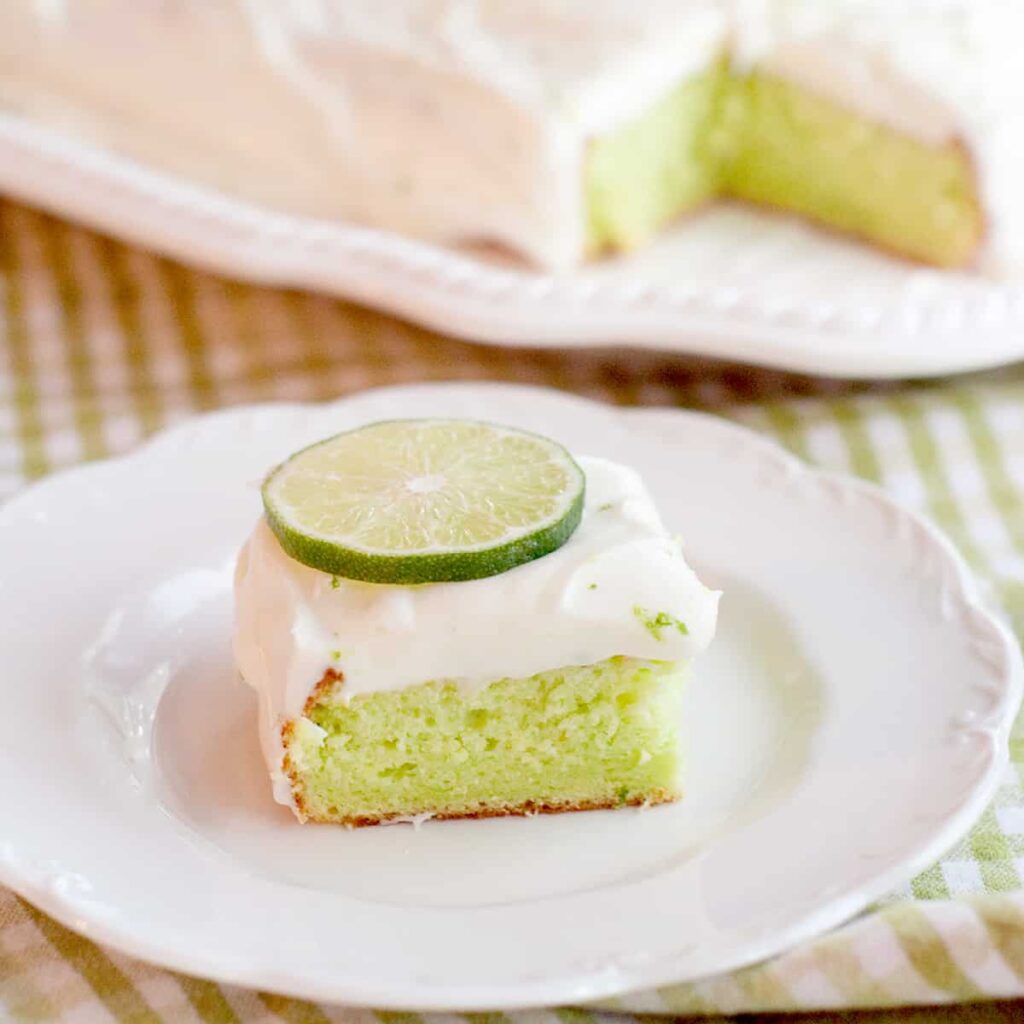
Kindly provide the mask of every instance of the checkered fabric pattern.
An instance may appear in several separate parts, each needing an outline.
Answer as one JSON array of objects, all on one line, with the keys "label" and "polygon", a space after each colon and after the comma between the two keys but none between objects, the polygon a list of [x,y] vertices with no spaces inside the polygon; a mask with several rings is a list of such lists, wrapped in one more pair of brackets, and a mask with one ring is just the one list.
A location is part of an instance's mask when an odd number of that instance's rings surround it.
[{"label": "checkered fabric pattern", "polygon": [[[422,380],[498,379],[558,387],[613,403],[701,407],[765,433],[813,463],[873,480],[946,530],[1020,632],[1024,629],[1024,367],[929,384],[843,384],[633,352],[501,349],[465,344],[326,297],[238,285],[116,243],[12,204],[0,204],[0,498],[53,470],[129,449],[165,425],[202,410],[262,400],[331,398],[370,386]],[[613,1020],[610,1014],[733,1014],[828,1009],[817,1021],[849,1020],[853,1008],[933,1004],[933,1009],[873,1012],[862,1021],[1023,1021],[1024,1003],[998,1001],[1024,996],[1024,727],[1011,740],[1011,763],[994,802],[967,838],[939,862],[852,924],[762,965],[726,976],[623,998],[610,1007],[507,1014],[511,1024],[588,1024]],[[156,1022],[160,1021],[421,1024],[446,1024],[459,1018],[324,1007],[174,974],[104,950],[66,930],[9,892],[0,890],[0,1020]],[[506,1014],[471,1014],[470,1024],[497,1024]],[[972,1004],[955,1011],[934,1008],[945,1003]]]}]

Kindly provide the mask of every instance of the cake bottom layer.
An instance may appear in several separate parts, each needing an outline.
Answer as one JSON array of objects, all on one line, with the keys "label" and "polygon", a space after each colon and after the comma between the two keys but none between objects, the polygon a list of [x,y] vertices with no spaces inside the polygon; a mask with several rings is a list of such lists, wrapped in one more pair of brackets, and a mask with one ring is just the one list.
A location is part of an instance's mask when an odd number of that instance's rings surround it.
[{"label": "cake bottom layer", "polygon": [[304,716],[283,725],[284,769],[290,779],[297,813],[303,819],[360,826],[420,815],[442,818],[506,816],[662,803],[681,796],[680,704],[684,675],[681,664],[616,658],[590,665],[559,669],[524,678],[499,680],[475,692],[463,692],[454,683],[432,681],[397,691],[357,695],[346,703],[342,677],[329,672],[308,702]]},{"label": "cake bottom layer", "polygon": [[586,193],[590,252],[629,250],[650,238],[675,218],[718,196],[731,197],[799,214],[815,222],[919,261],[943,267],[966,266],[977,256],[986,231],[975,171],[967,151],[958,141],[935,147],[865,118],[792,82],[766,74],[734,75],[720,66],[683,82],[638,119],[592,144],[587,163]]}]

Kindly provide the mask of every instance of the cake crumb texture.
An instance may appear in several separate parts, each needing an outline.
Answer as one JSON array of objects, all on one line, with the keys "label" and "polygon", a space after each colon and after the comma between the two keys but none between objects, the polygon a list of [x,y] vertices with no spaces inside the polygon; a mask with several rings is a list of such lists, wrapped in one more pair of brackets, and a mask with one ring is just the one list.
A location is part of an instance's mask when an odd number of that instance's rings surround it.
[{"label": "cake crumb texture", "polygon": [[975,259],[987,231],[976,174],[968,148],[960,140],[936,146],[910,137],[781,78],[765,73],[735,74],[723,65],[685,81],[634,121],[592,144],[587,165],[588,248],[591,255],[633,249],[653,238],[673,220],[722,196],[801,215],[825,227],[861,238],[898,255],[942,267],[964,267]]},{"label": "cake crumb texture", "polygon": [[679,664],[618,657],[590,665],[560,669],[525,678],[500,680],[474,692],[464,693],[453,682],[431,681],[401,690],[356,695],[347,704],[338,685],[319,686],[304,716],[283,724],[284,770],[291,782],[297,815],[304,820],[360,826],[428,814],[437,818],[478,818],[665,803],[681,796],[680,705],[684,674]]}]

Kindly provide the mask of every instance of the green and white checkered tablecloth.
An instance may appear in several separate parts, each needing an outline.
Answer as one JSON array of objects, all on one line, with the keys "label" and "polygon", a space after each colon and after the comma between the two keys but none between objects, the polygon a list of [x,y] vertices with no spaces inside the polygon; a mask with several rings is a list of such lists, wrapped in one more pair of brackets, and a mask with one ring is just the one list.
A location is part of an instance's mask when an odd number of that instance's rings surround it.
[{"label": "green and white checkered tablecloth", "polygon": [[[700,367],[650,353],[495,349],[458,342],[344,303],[320,297],[235,284],[116,243],[18,206],[0,202],[0,499],[30,480],[69,465],[126,450],[164,425],[200,410],[270,399],[325,399],[375,385],[421,380],[497,379],[555,386],[612,402],[705,408],[764,432],[812,462],[875,480],[902,502],[928,515],[947,531],[1021,632],[1024,628],[1024,368],[926,384],[846,384],[722,366]],[[621,1013],[731,1014],[832,1008],[818,1020],[847,1020],[851,1008],[1018,999],[1024,993],[1024,730],[1019,727],[1011,745],[1012,762],[994,802],[966,839],[870,915],[766,964],[727,976],[623,999],[615,1008]],[[419,1015],[349,1010],[220,986],[139,963],[77,937],[8,892],[0,889],[0,1021],[239,1022],[422,1024]],[[957,1011],[956,1021],[1024,1021],[1024,1003],[988,1002]],[[586,1024],[606,1011],[557,1010],[506,1015],[514,1024]],[[906,1015],[885,1010],[863,1020],[952,1021],[945,1010],[929,1009]],[[475,1024],[497,1024],[506,1014],[474,1014]],[[426,1024],[447,1024],[461,1017],[438,1015]]]}]

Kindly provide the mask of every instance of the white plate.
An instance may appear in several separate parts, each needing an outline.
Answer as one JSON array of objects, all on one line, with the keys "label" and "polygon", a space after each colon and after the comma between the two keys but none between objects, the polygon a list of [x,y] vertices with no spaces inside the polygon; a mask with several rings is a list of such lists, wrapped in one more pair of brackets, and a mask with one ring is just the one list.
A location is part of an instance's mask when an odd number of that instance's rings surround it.
[{"label": "white plate", "polygon": [[749,362],[805,372],[852,377],[929,376],[996,365],[1024,358],[1024,282],[997,282],[975,275],[923,269],[780,217],[725,205],[690,219],[641,252],[560,276],[542,275],[383,232],[277,214],[173,179],[13,116],[0,114],[0,190],[170,255],[249,280],[311,288],[377,306],[453,335],[508,345],[586,346],[618,344]]},{"label": "white plate", "polygon": [[[327,406],[264,405],[195,419],[126,458],[68,472],[36,486],[0,509],[0,700],[0,879],[62,921],[104,943],[180,970],[318,999],[403,1008],[493,1008],[583,1001],[722,971],[768,956],[847,918],[935,859],[964,832],[993,792],[1020,686],[1020,658],[1008,632],[980,607],[960,559],[934,530],[862,484],[813,472],[746,431],[706,416],[669,411],[621,411],[551,392],[505,386],[441,385],[376,391]],[[671,528],[681,531],[700,573],[724,590],[720,636],[696,670],[685,708],[691,767],[687,800],[665,808],[349,831],[298,824],[272,800],[257,744],[254,697],[235,677],[229,649],[232,558],[260,511],[256,482],[266,468],[311,440],[369,419],[436,414],[490,418],[547,432],[579,450],[627,461],[644,473]]]}]

